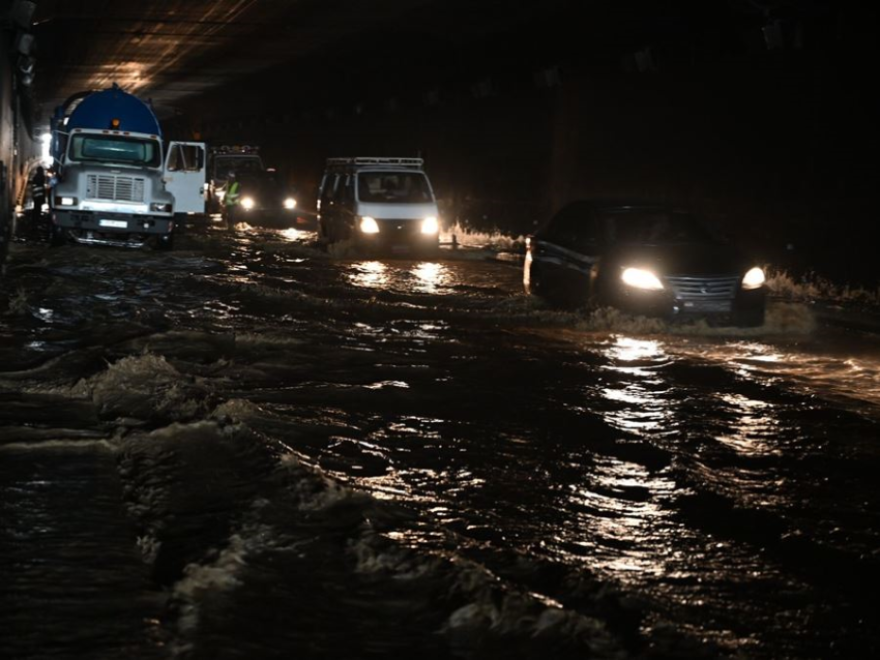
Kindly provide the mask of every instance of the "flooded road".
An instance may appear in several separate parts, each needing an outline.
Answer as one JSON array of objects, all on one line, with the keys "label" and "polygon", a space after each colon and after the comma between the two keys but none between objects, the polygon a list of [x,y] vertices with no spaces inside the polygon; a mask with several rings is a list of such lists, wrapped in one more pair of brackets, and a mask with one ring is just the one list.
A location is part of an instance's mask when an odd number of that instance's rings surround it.
[{"label": "flooded road", "polygon": [[185,235],[172,253],[17,243],[0,291],[0,654],[10,658],[625,658],[873,658],[880,650],[874,591],[880,576],[880,451],[880,343],[876,338],[821,327],[804,306],[773,303],[765,328],[744,330],[666,326],[605,313],[557,312],[522,296],[518,265],[477,250],[447,250],[435,261],[365,259],[321,250],[311,233],[240,227]]}]

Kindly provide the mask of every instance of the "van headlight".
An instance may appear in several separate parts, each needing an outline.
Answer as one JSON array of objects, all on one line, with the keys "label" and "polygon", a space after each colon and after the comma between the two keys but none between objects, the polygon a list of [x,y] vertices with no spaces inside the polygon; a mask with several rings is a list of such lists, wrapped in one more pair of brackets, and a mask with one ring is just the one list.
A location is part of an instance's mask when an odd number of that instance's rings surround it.
[{"label": "van headlight", "polygon": [[367,216],[362,216],[360,223],[360,229],[362,233],[367,234],[375,234],[379,233],[379,226],[377,222],[374,218]]},{"label": "van headlight", "polygon": [[283,203],[285,209],[289,210],[293,210],[296,208],[297,204],[296,200],[293,198],[286,198]]},{"label": "van headlight", "polygon": [[656,275],[649,270],[637,268],[626,268],[622,273],[621,278],[624,283],[629,286],[638,289],[655,291],[662,290],[664,286]]},{"label": "van headlight", "polygon": [[742,288],[745,290],[753,290],[761,288],[764,284],[766,280],[765,274],[762,268],[758,267],[754,267],[746,273],[742,281]]},{"label": "van headlight", "polygon": [[248,211],[252,210],[255,206],[255,200],[251,197],[245,197],[241,200],[241,204],[244,209]]},{"label": "van headlight", "polygon": [[151,203],[150,208],[151,212],[171,212],[173,207],[171,203]]},{"label": "van headlight", "polygon": [[56,206],[76,206],[78,200],[74,197],[63,196],[59,196],[55,198],[55,202]]},{"label": "van headlight", "polygon": [[421,230],[421,234],[431,235],[439,233],[439,225],[437,217],[430,216],[425,218],[422,223]]}]

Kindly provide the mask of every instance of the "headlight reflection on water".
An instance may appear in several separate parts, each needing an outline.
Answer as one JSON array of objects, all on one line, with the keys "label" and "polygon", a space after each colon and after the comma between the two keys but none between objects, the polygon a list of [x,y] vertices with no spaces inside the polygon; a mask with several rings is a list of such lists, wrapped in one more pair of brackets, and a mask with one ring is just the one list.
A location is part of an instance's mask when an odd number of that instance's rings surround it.
[{"label": "headlight reflection on water", "polygon": [[418,265],[410,271],[417,278],[416,290],[425,293],[435,293],[439,287],[447,285],[451,278],[451,274],[448,268],[442,264],[425,262]]},{"label": "headlight reflection on water", "polygon": [[53,322],[55,313],[52,309],[42,308],[38,308],[34,315],[41,320],[45,322],[49,323]]},{"label": "headlight reflection on water", "polygon": [[626,337],[616,337],[613,344],[604,352],[612,363],[603,369],[619,376],[621,386],[602,388],[601,397],[614,404],[603,415],[611,427],[637,435],[649,435],[675,433],[675,401],[666,397],[669,387],[658,369],[672,362],[659,341],[637,339]]},{"label": "headlight reflection on water", "polygon": [[354,264],[354,271],[348,276],[350,281],[353,285],[368,288],[383,288],[387,287],[389,281],[388,272],[388,268],[382,261],[368,261]]},{"label": "headlight reflection on water", "polygon": [[302,240],[306,235],[305,233],[295,228],[288,228],[278,232],[279,237],[286,241],[293,242],[297,242]]},{"label": "headlight reflection on water", "polygon": [[613,360],[619,363],[631,363],[644,360],[666,360],[667,356],[662,347],[660,342],[655,340],[644,340],[621,336],[615,337],[615,343],[606,351],[606,355]]},{"label": "headlight reflection on water", "polygon": [[783,454],[779,445],[780,421],[773,415],[774,407],[771,403],[754,400],[738,394],[724,394],[720,398],[736,417],[736,424],[732,426],[729,433],[718,436],[717,440],[741,454],[751,456],[779,455]]},{"label": "headlight reflection on water", "polygon": [[[582,563],[623,583],[644,583],[682,570],[682,559],[675,550],[681,546],[684,529],[675,518],[675,510],[668,502],[681,494],[681,486],[665,471],[657,471],[639,463],[612,456],[597,456],[577,483],[571,483],[563,507],[577,517],[574,526],[563,526],[554,538],[555,549],[567,563]],[[617,335],[599,348],[606,361],[601,388],[590,390],[589,396],[601,398],[586,406],[601,415],[608,426],[626,434],[623,439],[644,438],[647,442],[674,443],[681,432],[682,401],[664,371],[676,361],[662,341]]]},{"label": "headlight reflection on water", "polygon": [[644,466],[605,456],[596,463],[582,485],[572,485],[567,507],[579,512],[580,525],[575,538],[556,537],[564,546],[581,549],[573,554],[587,557],[591,568],[612,574],[621,581],[661,575],[666,572],[670,553],[664,546],[672,548],[674,528],[665,520],[673,515],[670,509],[664,507],[663,500],[673,497],[677,487],[674,481],[663,476],[652,475]]},{"label": "headlight reflection on water", "polygon": [[349,281],[354,285],[360,287],[432,294],[440,291],[444,286],[448,286],[452,279],[452,274],[448,267],[442,264],[429,262],[420,262],[412,265],[405,263],[401,267],[395,264],[387,264],[381,261],[365,261],[352,264],[352,270],[348,275]]}]

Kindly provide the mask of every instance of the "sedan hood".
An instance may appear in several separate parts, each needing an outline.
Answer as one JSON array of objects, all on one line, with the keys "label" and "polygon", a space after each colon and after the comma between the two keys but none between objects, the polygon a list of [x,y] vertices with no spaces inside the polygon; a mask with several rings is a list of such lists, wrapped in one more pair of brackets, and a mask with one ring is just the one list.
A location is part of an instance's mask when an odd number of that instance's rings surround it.
[{"label": "sedan hood", "polygon": [[735,274],[742,275],[755,264],[748,262],[739,250],[730,245],[710,243],[682,243],[678,244],[646,245],[642,244],[619,245],[612,248],[608,257],[623,267],[638,267],[650,269],[661,275],[690,275],[699,276]]}]

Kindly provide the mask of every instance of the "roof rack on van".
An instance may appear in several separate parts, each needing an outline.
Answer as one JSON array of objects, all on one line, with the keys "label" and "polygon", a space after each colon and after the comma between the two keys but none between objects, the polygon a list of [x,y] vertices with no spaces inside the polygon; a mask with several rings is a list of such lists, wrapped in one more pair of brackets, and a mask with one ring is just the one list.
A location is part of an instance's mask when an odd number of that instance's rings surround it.
[{"label": "roof rack on van", "polygon": [[247,145],[218,145],[210,148],[210,150],[213,154],[222,155],[230,154],[234,155],[245,154],[258,154],[259,150],[259,146]]},{"label": "roof rack on van", "polygon": [[327,166],[362,165],[396,165],[400,166],[421,168],[424,164],[423,158],[403,157],[336,157],[327,159]]}]

